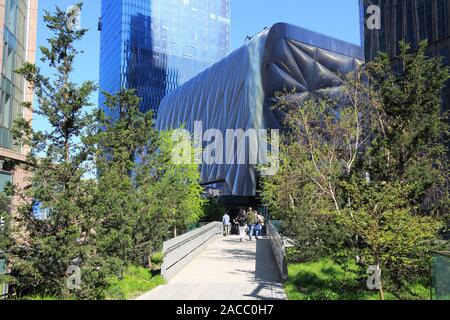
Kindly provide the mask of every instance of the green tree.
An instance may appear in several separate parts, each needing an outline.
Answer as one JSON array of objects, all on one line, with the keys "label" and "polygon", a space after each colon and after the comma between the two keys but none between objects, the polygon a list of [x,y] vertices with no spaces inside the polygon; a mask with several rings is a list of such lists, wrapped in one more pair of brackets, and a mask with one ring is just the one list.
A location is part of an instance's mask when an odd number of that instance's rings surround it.
[{"label": "green tree", "polygon": [[220,202],[219,198],[214,196],[208,195],[205,199],[204,207],[203,212],[204,210],[204,214],[202,220],[202,221],[206,222],[221,221],[226,211],[226,209],[224,205]]},{"label": "green tree", "polygon": [[348,237],[343,228],[337,224],[336,218],[333,214],[333,205],[329,197],[323,197],[322,191],[306,174],[304,169],[301,165],[305,159],[298,149],[298,144],[289,142],[290,136],[282,135],[282,140],[280,146],[280,167],[276,176],[263,177],[261,195],[264,201],[269,207],[273,218],[282,222],[280,226],[282,234],[294,241],[295,248],[291,252],[289,258],[291,262],[308,262],[324,256],[330,255],[339,250]]},{"label": "green tree", "polygon": [[96,211],[101,220],[98,237],[101,243],[99,248],[105,256],[115,256],[129,263],[148,265],[149,255],[162,249],[162,242],[170,236],[170,230],[177,228],[179,232],[184,231],[190,222],[198,221],[202,212],[202,189],[199,184],[199,174],[197,165],[178,165],[173,163],[171,157],[174,143],[171,132],[159,132],[155,129],[153,114],[141,112],[139,108],[140,99],[136,96],[134,90],[121,90],[115,95],[105,94],[109,117],[100,113],[100,132],[92,141],[98,145],[96,161],[99,172],[99,178]]},{"label": "green tree", "polygon": [[174,231],[174,234],[180,234],[187,230],[188,225],[201,219],[203,215],[203,210],[204,200],[202,196],[203,190],[200,184],[200,175],[197,164],[193,161],[194,153],[194,149],[190,143],[188,146],[193,160],[189,163],[177,163],[173,158],[173,154],[178,149],[174,148],[180,143],[176,138],[173,131],[159,132],[160,142],[158,152],[153,155],[148,153],[143,158],[142,164],[138,171],[138,187],[141,199],[146,204],[146,208],[154,213],[156,221],[163,218],[166,226]]},{"label": "green tree", "polygon": [[[443,179],[433,179],[430,185],[428,178],[419,174],[407,178],[413,162],[416,169],[422,166],[435,170],[434,176],[442,175],[441,168],[444,145],[441,137],[445,135],[439,95],[445,81],[437,81],[431,92],[410,90],[411,100],[417,99],[417,109],[422,102],[429,108],[428,112],[431,120],[436,119],[433,128],[421,129],[406,126],[391,128],[400,115],[388,113],[385,96],[393,79],[374,81],[368,87],[366,79],[370,79],[373,74],[363,71],[347,76],[338,96],[332,99],[326,99],[313,95],[309,98],[300,100],[293,99],[291,94],[283,94],[278,97],[278,107],[287,110],[286,125],[288,129],[285,133],[281,148],[283,155],[282,167],[279,176],[265,179],[263,195],[269,204],[288,218],[293,230],[299,225],[300,241],[315,249],[318,242],[327,247],[334,234],[321,233],[320,223],[332,223],[343,237],[341,243],[351,244],[350,248],[358,254],[360,264],[365,266],[374,265],[382,271],[380,298],[384,298],[384,287],[388,284],[390,289],[397,293],[404,289],[405,283],[424,273],[423,262],[441,223],[437,219],[427,216],[422,207],[422,192],[417,192],[419,186],[433,187]],[[388,146],[386,123],[390,123],[391,136],[397,135],[396,130],[403,130],[417,137],[421,131],[435,130],[435,137],[420,142],[419,147],[422,151],[400,165],[405,157],[396,149],[396,156],[390,154],[392,146]],[[411,61],[417,59],[423,62],[420,71],[427,75],[422,81],[433,79],[446,79],[446,72],[439,67],[439,61],[416,58],[424,53],[420,51],[416,53],[405,53],[404,60]],[[411,126],[420,126],[416,121],[406,121]],[[399,91],[393,90],[392,100]],[[300,226],[310,222],[310,227]],[[407,77],[403,82],[413,81]],[[399,135],[408,141],[403,133]],[[368,67],[370,73],[374,67]]]},{"label": "green tree", "polygon": [[[46,77],[36,65],[26,63],[19,71],[35,90],[38,102],[34,112],[49,121],[49,129],[45,131],[34,131],[29,123],[22,119],[15,122],[14,138],[32,147],[24,168],[29,174],[26,188],[11,191],[22,200],[11,217],[14,230],[0,234],[2,247],[7,247],[6,254],[12,268],[13,287],[18,295],[48,295],[67,298],[94,299],[104,298],[106,287],[111,276],[120,275],[128,264],[147,264],[149,255],[160,249],[164,240],[171,236],[170,231],[176,228],[182,233],[189,223],[198,220],[202,214],[202,189],[199,184],[199,173],[196,165],[178,165],[170,160],[175,143],[170,132],[158,132],[154,127],[153,114],[139,111],[139,99],[133,90],[121,90],[115,95],[105,93],[108,117],[103,111],[90,110],[89,95],[98,88],[91,80],[78,85],[71,80],[75,59],[79,53],[75,46],[76,41],[82,39],[87,30],[74,30],[70,21],[70,15],[57,7],[55,13],[45,12],[44,21],[54,36],[49,39],[49,47],[41,47],[42,59],[55,71],[53,77]],[[81,282],[76,281],[74,286],[68,286],[68,281],[74,278],[71,272],[76,269],[81,271]],[[45,218],[36,216],[36,209],[47,212]]]},{"label": "green tree", "polygon": [[[51,78],[44,75],[35,64],[25,63],[18,71],[34,89],[38,103],[33,112],[48,121],[50,127],[45,131],[34,131],[30,123],[23,119],[16,121],[14,132],[15,138],[32,147],[24,169],[29,172],[28,186],[21,190],[15,190],[16,196],[22,199],[15,218],[18,227],[14,232],[22,237],[16,237],[8,256],[12,266],[12,274],[16,279],[15,288],[20,295],[37,292],[59,295],[69,295],[66,283],[68,266],[74,265],[82,269],[91,268],[87,262],[94,252],[91,240],[92,231],[96,223],[92,210],[93,190],[95,186],[86,178],[92,163],[92,148],[85,138],[95,134],[95,114],[88,109],[93,106],[89,101],[91,94],[97,89],[93,81],[86,81],[79,85],[71,80],[74,69],[74,62],[79,53],[74,44],[86,35],[87,29],[74,30],[70,23],[70,14],[56,7],[55,13],[45,12],[44,21],[53,35],[48,40],[49,47],[40,47],[42,55],[41,60],[54,70],[54,74]],[[46,219],[39,219],[34,212],[38,206],[42,209],[50,209]],[[30,108],[28,103],[23,106]]]},{"label": "green tree", "polygon": [[439,229],[442,225],[441,221],[428,216],[415,215],[408,202],[408,193],[412,187],[398,182],[392,183],[370,183],[355,180],[345,186],[352,200],[350,206],[346,207],[338,218],[341,223],[352,233],[360,236],[361,244],[358,249],[362,265],[366,267],[373,266],[382,271],[379,291],[381,299],[384,299],[384,286],[400,297],[404,296],[403,292],[409,290],[408,286],[420,280],[421,275],[427,274],[427,264],[424,258],[430,249]]},{"label": "green tree", "polygon": [[[93,143],[97,145],[97,151],[96,164],[99,175],[95,206],[95,211],[99,218],[98,237],[99,253],[106,257],[116,257],[127,263],[146,264],[150,254],[161,247],[163,237],[157,235],[162,226],[157,222],[162,220],[147,211],[138,190],[138,183],[136,177],[139,169],[143,164],[144,159],[157,154],[160,142],[159,135],[154,126],[153,112],[144,113],[139,110],[140,99],[136,96],[135,91],[122,89],[115,96],[105,92],[107,113],[99,112],[99,133],[93,137]],[[150,183],[155,183],[158,178],[154,175],[145,180]]]},{"label": "green tree", "polygon": [[337,250],[344,242],[353,240],[335,220],[349,200],[339,182],[346,181],[353,174],[358,162],[358,156],[368,141],[364,131],[365,124],[361,116],[372,108],[370,99],[366,99],[370,93],[362,80],[363,73],[347,75],[342,88],[342,94],[338,97],[327,99],[313,94],[305,99],[299,99],[291,92],[280,93],[277,97],[277,108],[287,112],[284,125],[289,129],[283,133],[280,148],[281,157],[280,170],[276,176],[263,179],[263,197],[277,217],[283,220],[284,229],[295,241],[300,255],[297,260],[307,260]]},{"label": "green tree", "polygon": [[156,134],[153,128],[152,113],[142,114],[139,109],[139,99],[133,90],[120,90],[115,96],[104,92],[106,99],[105,106],[108,111],[109,116],[102,112],[100,113],[99,122],[100,129],[98,135],[94,138],[97,145],[97,153],[96,162],[99,175],[99,182],[96,205],[96,211],[101,220],[98,236],[99,240],[99,251],[104,256],[117,257],[127,262],[132,262],[137,244],[134,238],[134,231],[138,218],[139,202],[136,196],[136,189],[133,182],[132,173],[135,168],[138,154],[148,145],[148,141],[154,142]]},{"label": "green tree", "polygon": [[[10,223],[11,219],[10,202],[10,198],[7,194],[7,192],[0,192],[0,260],[4,261],[7,250],[11,247],[11,225]],[[0,287],[2,283],[7,283],[11,280],[10,277],[0,272]]]},{"label": "green tree", "polygon": [[422,214],[430,214],[443,215],[448,213],[448,171],[446,142],[448,141],[448,114],[442,113],[442,104],[441,93],[449,77],[448,68],[442,66],[441,58],[430,58],[426,56],[427,41],[421,42],[417,50],[413,52],[408,44],[403,41],[398,44],[400,49],[395,63],[398,68],[394,68],[390,60],[386,54],[382,54],[374,61],[367,65],[370,84],[376,93],[380,102],[376,109],[376,119],[373,123],[372,130],[372,139],[365,164],[365,169],[371,173],[372,180],[389,182],[401,180],[411,186],[409,197],[411,204]]}]

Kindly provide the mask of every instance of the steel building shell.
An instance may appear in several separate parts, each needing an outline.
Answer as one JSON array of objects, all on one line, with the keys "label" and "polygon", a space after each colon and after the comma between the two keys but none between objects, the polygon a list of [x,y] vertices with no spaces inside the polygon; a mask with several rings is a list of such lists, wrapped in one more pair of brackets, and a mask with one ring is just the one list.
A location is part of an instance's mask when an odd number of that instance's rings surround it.
[{"label": "steel building shell", "polygon": [[[193,133],[195,121],[201,121],[204,133],[209,129],[218,129],[225,133],[226,129],[270,129],[279,128],[282,115],[270,109],[276,91],[295,89],[298,94],[306,95],[312,92],[332,93],[338,91],[342,81],[339,75],[354,71],[362,65],[364,55],[363,48],[304,29],[289,24],[279,23],[257,35],[240,48],[181,86],[162,100],[157,116],[157,128],[161,130],[175,129],[182,126]],[[200,169],[203,183],[220,191],[221,196],[255,196],[258,174],[254,164],[201,164]],[[255,152],[262,142],[260,138],[255,144],[246,144],[245,148],[249,152]],[[258,155],[258,161],[264,161],[264,156]]]}]

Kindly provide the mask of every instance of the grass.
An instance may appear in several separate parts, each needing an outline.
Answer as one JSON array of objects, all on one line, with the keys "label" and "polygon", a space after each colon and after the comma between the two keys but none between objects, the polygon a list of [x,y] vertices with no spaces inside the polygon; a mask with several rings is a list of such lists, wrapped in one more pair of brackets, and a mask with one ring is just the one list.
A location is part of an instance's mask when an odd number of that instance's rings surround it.
[{"label": "grass", "polygon": [[[324,259],[314,262],[299,264],[291,264],[288,268],[288,279],[285,285],[285,290],[289,300],[379,300],[379,295],[377,291],[371,291],[365,288],[365,284],[360,279],[358,266],[354,262],[347,265],[345,269],[340,265],[334,262],[330,259]],[[392,300],[396,297],[389,293],[385,293],[385,300]]]},{"label": "grass", "polygon": [[127,300],[135,298],[142,294],[152,290],[156,287],[164,284],[164,279],[160,276],[153,277],[150,271],[142,267],[130,266],[124,271],[122,278],[114,277],[109,280],[109,285],[106,291],[106,300]]},{"label": "grass", "polygon": [[73,301],[78,299],[75,297],[69,297],[63,298],[58,296],[45,294],[42,295],[36,294],[32,295],[31,295],[20,297],[15,297],[12,299],[16,300],[35,301]]},{"label": "grass", "polygon": [[30,296],[22,298],[21,299],[21,300],[34,301],[52,301],[61,300],[61,299],[54,296],[40,296],[36,295],[38,296]]},{"label": "grass", "polygon": [[[108,280],[109,284],[105,291],[105,300],[127,300],[135,298],[151,290],[160,285],[164,284],[164,279],[160,276],[152,276],[151,271],[142,267],[134,266],[129,266],[124,271],[121,278],[116,276],[112,277]],[[41,301],[63,300],[62,298],[48,295],[31,295],[29,296],[19,298],[20,300]]]}]

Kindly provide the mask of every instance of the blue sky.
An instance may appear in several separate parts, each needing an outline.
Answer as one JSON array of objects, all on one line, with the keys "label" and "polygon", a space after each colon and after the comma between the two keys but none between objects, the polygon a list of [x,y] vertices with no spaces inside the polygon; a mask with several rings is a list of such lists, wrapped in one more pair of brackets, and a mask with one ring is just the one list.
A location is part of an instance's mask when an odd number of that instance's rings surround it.
[{"label": "blue sky", "polygon": [[266,27],[278,22],[286,22],[356,44],[360,44],[359,17],[358,0],[231,0],[232,42],[233,50],[244,43],[246,35],[253,35],[261,31]]},{"label": "blue sky", "polygon": [[[358,0],[231,0],[231,8],[232,50],[240,47],[244,42],[247,35],[254,35],[266,27],[278,22],[287,22],[340,39],[357,44],[360,43]],[[73,80],[79,82],[86,80],[98,81],[99,67],[99,47],[100,33],[96,30],[101,7],[101,0],[86,0],[84,6],[81,18],[82,27],[90,30],[84,39],[79,44],[79,48],[84,51],[83,55],[77,60],[76,69]],[[42,21],[43,9],[53,11],[56,5],[64,9],[80,1],[68,0],[40,0],[39,5],[38,30],[37,38],[38,46],[46,44],[46,40],[50,35]],[[46,125],[43,119],[33,118],[33,126],[37,129],[43,129]],[[46,67],[39,62],[39,50],[37,56],[38,63],[42,68],[43,72],[47,72]],[[98,97],[96,93],[92,98],[92,103],[97,103]]]}]

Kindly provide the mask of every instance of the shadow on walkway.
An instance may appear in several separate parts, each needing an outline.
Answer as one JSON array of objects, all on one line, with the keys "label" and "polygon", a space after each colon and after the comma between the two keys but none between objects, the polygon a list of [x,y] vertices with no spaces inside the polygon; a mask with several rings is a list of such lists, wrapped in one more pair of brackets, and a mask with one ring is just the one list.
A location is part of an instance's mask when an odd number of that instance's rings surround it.
[{"label": "shadow on walkway", "polygon": [[247,241],[239,242],[238,237],[218,239],[205,249],[189,264],[165,285],[138,298],[138,300],[277,300],[286,299],[283,287],[274,258],[270,241],[264,237],[252,242]]},{"label": "shadow on walkway", "polygon": [[[256,250],[255,273],[254,271],[255,282],[259,285],[247,296],[262,300],[285,299],[283,287],[281,283],[281,279],[275,261],[270,241],[269,239],[264,238],[257,240]],[[266,293],[271,292],[269,295]]]}]

